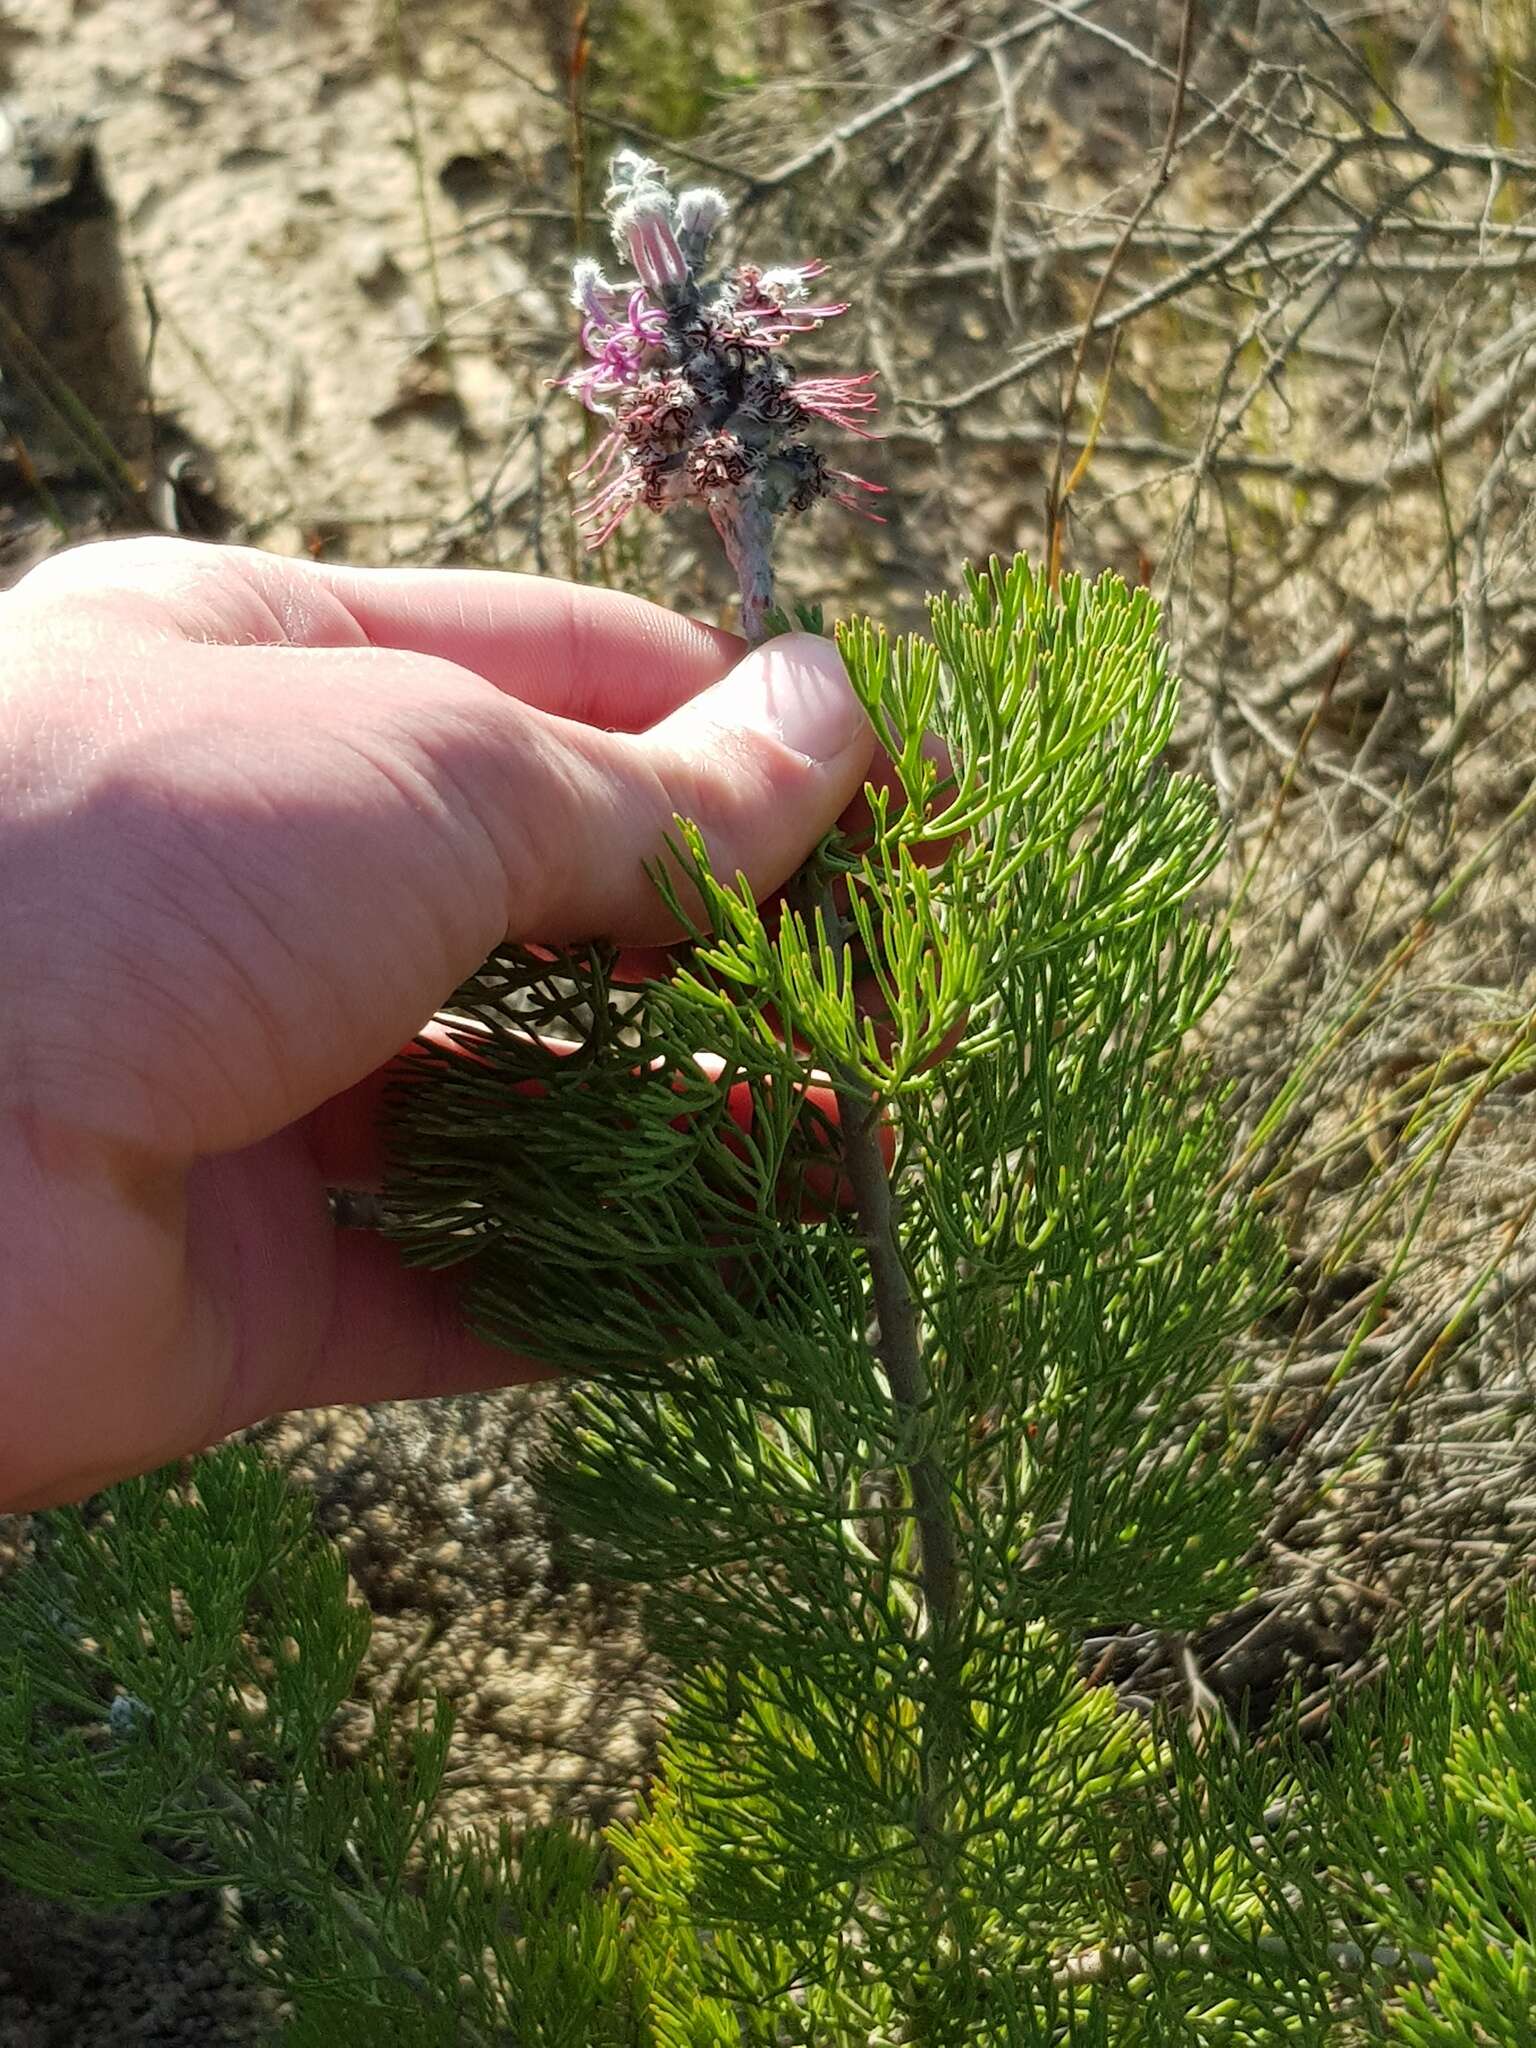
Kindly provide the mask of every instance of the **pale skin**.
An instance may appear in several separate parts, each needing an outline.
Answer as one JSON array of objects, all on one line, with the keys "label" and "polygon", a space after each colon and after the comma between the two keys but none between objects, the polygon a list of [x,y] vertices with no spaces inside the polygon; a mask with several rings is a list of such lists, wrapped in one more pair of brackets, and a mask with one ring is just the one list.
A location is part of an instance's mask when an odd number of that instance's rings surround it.
[{"label": "pale skin", "polygon": [[325,1190],[375,1185],[382,1166],[377,1114],[383,1071],[468,974],[504,938],[659,945],[673,935],[644,865],[659,856],[677,813],[698,821],[717,867],[771,895],[856,796],[872,766],[873,738],[832,646],[798,634],[751,653],[731,636],[619,593],[480,571],[351,571],[176,540],[97,543],[45,562],[0,602],[0,1510],[68,1502],[287,1409],[445,1394],[531,1377],[537,1364],[476,1341],[459,1320],[452,1277],[408,1271],[380,1237],[335,1228]]}]

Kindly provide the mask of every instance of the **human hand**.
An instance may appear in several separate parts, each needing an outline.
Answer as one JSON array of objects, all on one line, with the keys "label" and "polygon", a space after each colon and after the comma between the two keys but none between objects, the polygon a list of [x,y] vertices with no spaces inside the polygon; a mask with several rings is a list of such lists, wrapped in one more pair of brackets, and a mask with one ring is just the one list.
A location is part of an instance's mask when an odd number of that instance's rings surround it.
[{"label": "human hand", "polygon": [[645,873],[678,813],[698,821],[719,872],[744,871],[761,896],[778,888],[863,785],[875,743],[834,650],[800,634],[747,654],[733,637],[618,593],[488,572],[355,571],[158,538],[97,544],[55,556],[0,601],[0,1508],[69,1501],[288,1408],[444,1394],[538,1375],[542,1368],[472,1338],[457,1317],[452,1276],[407,1270],[383,1239],[334,1228],[326,1187],[368,1185],[380,1168],[376,1118],[384,1068],[462,981],[502,940],[665,942],[665,911]]}]

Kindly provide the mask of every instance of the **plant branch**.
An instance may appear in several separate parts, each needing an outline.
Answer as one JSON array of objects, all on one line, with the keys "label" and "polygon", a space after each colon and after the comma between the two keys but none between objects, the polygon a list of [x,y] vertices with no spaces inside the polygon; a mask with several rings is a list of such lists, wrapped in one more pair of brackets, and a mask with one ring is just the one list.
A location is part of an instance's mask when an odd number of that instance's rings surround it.
[{"label": "plant branch", "polygon": [[1003,50],[1033,38],[1065,22],[1071,22],[1099,0],[1072,0],[1072,4],[1058,4],[975,44],[944,65],[909,82],[875,106],[864,109],[824,134],[814,143],[753,180],[749,198],[755,201],[783,186],[831,156],[839,154],[852,140],[912,106],[919,100],[963,78]]},{"label": "plant branch", "polygon": [[[873,1349],[886,1377],[901,1436],[914,1443],[913,1454],[904,1462],[913,1502],[923,1616],[922,1646],[931,1666],[941,1654],[957,1620],[959,1574],[949,1483],[933,1451],[917,1447],[930,1397],[918,1312],[902,1253],[897,1205],[878,1137],[882,1105],[866,1085],[845,1073],[836,1082],[846,1106],[842,1152],[861,1238],[869,1261],[874,1319]],[[930,1841],[942,1833],[947,1802],[947,1744],[938,1739],[930,1720],[925,1717],[922,1744],[922,1834]],[[849,932],[827,885],[821,894],[820,915],[830,941],[839,945]]]},{"label": "plant branch", "polygon": [[1109,333],[1223,271],[1248,250],[1262,242],[1271,229],[1346,162],[1368,152],[1369,137],[1340,138],[1303,169],[1257,214],[1213,249],[1174,276],[1151,285],[1114,308],[1103,309],[1089,321],[1076,323],[1042,339],[1002,368],[959,392],[903,401],[913,411],[935,414],[953,413],[1028,376],[1047,363],[1074,352],[1085,340]]},{"label": "plant branch", "polygon": [[775,522],[758,488],[750,482],[734,496],[722,495],[710,505],[710,516],[721,545],[737,577],[740,594],[742,633],[750,645],[757,646],[768,636],[768,616],[775,604],[775,582],[772,564],[772,549]]},{"label": "plant branch", "polygon": [[[877,1139],[880,1106],[862,1089],[854,1098],[859,1108],[844,1138],[844,1160],[869,1261],[877,1330],[875,1349],[890,1387],[893,1403],[904,1426],[915,1429],[931,1395],[922,1356],[917,1310],[901,1253],[894,1196]],[[946,1634],[955,1617],[958,1571],[947,1483],[933,1455],[925,1451],[912,1460],[909,1470],[916,1515],[927,1634]]]},{"label": "plant branch", "polygon": [[[1183,114],[1194,38],[1195,0],[1184,0],[1172,101],[1160,156],[1152,178],[1126,224],[1098,277],[1072,361],[1060,407],[1060,426],[1046,498],[1044,527],[1047,570],[1054,588],[1060,580],[1065,505],[1091,461],[1097,422],[1069,479],[1066,474],[1067,437],[1090,344],[1106,294],[1134,237],[1170,179]],[[1104,397],[1109,393],[1120,329],[1111,334],[1109,361],[1105,368]]]}]

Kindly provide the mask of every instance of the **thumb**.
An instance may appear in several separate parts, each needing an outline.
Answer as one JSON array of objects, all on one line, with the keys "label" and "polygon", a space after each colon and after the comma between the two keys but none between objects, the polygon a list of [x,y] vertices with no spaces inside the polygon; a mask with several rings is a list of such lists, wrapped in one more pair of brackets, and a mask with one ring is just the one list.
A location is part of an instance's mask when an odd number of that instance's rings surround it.
[{"label": "thumb", "polygon": [[[550,718],[563,742],[551,776],[534,776],[521,792],[520,841],[548,849],[540,874],[521,902],[512,901],[516,937],[554,942],[601,936],[643,946],[675,936],[675,927],[644,866],[658,859],[679,815],[699,827],[715,872],[725,879],[743,872],[759,899],[784,883],[865,783],[877,742],[833,643],[804,633],[782,636],[748,653],[727,675],[641,734],[611,733]],[[529,802],[554,807],[547,824],[530,835]]]}]

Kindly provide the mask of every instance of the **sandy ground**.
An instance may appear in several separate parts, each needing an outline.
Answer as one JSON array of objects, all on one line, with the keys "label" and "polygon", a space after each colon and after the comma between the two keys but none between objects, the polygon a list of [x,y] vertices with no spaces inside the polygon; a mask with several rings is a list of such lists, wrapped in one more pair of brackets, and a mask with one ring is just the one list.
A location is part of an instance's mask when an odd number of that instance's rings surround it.
[{"label": "sandy ground", "polygon": [[[382,562],[419,546],[423,535],[461,513],[488,477],[511,415],[523,411],[519,335],[554,318],[552,294],[494,234],[463,235],[463,222],[513,192],[535,207],[546,197],[548,135],[559,131],[521,86],[466,45],[466,33],[496,36],[519,67],[542,68],[538,41],[493,6],[407,8],[399,21],[372,4],[169,5],[160,0],[19,0],[0,17],[0,43],[14,99],[33,113],[55,108],[87,116],[117,224],[122,310],[141,361],[154,335],[147,380],[152,408],[173,416],[244,536],[285,553],[344,536],[351,552]],[[442,315],[453,338],[451,354],[421,350]]]}]

